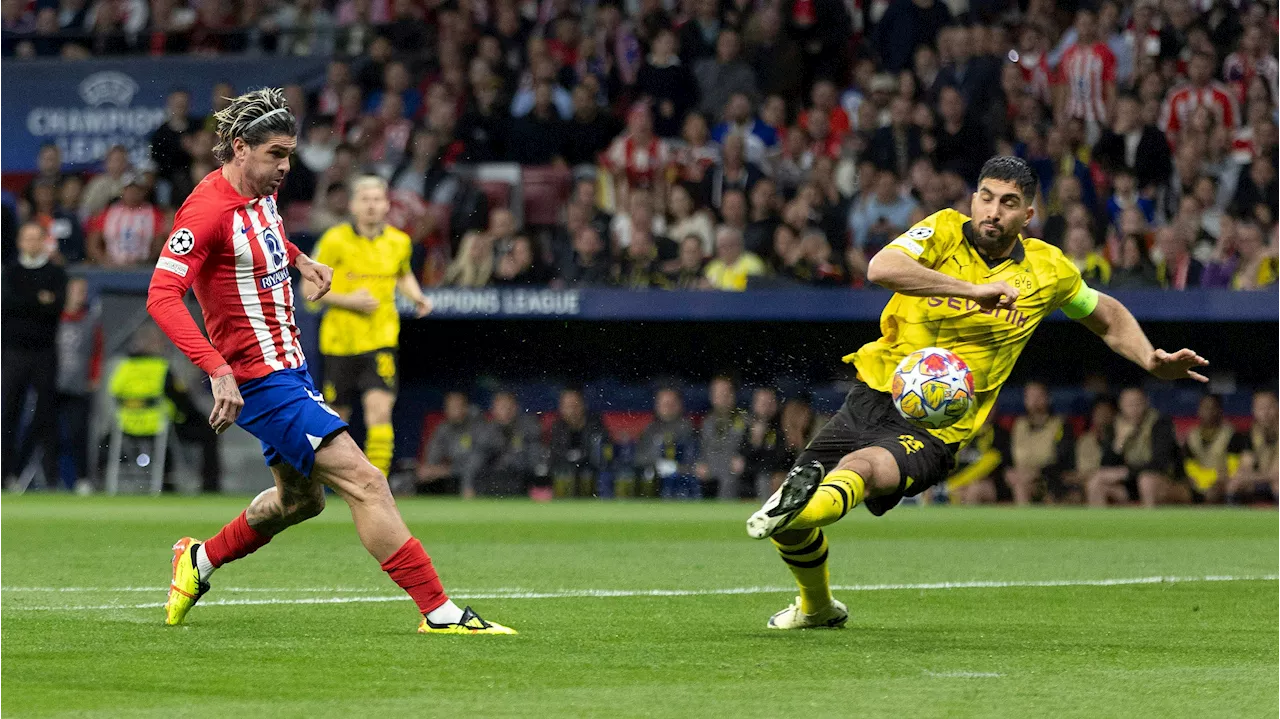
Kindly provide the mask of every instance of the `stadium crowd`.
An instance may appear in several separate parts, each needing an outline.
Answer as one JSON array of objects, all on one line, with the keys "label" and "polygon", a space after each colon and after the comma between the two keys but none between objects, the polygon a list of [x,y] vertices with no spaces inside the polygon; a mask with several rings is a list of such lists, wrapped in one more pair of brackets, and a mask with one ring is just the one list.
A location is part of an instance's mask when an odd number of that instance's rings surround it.
[{"label": "stadium crowd", "polygon": [[[430,432],[412,476],[401,474],[397,491],[499,496],[719,498],[723,500],[764,499],[775,490],[800,453],[825,421],[804,392],[782,399],[778,390],[764,385],[751,390],[748,407],[740,407],[738,387],[729,376],[716,376],[706,388],[707,412],[687,412],[683,388],[663,385],[654,394],[652,415],[609,417],[590,411],[581,388],[562,389],[556,412],[539,421],[521,409],[514,392],[495,391],[487,414],[471,405],[466,394],[455,391],[445,397],[444,412]],[[960,453],[953,477],[927,494],[923,501],[1086,504],[1100,508],[1109,504],[1228,503],[1275,502],[1280,476],[1280,425],[1275,391],[1255,392],[1249,417],[1225,417],[1221,398],[1204,394],[1194,419],[1176,421],[1153,408],[1145,389],[1128,386],[1115,397],[1098,387],[1086,417],[1055,412],[1049,388],[1035,380],[1024,385],[1021,413],[994,413],[973,443]]]},{"label": "stadium crowd", "polygon": [[[369,171],[387,178],[393,189],[393,221],[414,238],[416,270],[424,286],[531,285],[743,289],[750,285],[862,286],[869,256],[920,218],[948,206],[965,212],[979,166],[994,152],[1024,156],[1037,169],[1041,187],[1031,233],[1063,248],[1095,286],[1252,289],[1277,280],[1277,14],[1273,4],[1248,0],[1156,0],[1081,2],[962,0],[605,0],[601,2],[486,0],[311,0],[223,3],[180,0],[5,0],[2,48],[12,58],[125,54],[254,53],[330,57],[323,82],[285,88],[304,131],[281,200],[294,235],[314,237],[347,218],[351,179]],[[99,174],[66,173],[57,146],[41,149],[36,176],[7,212],[41,227],[55,258],[111,266],[142,266],[154,261],[174,210],[214,163],[211,119],[191,116],[189,91],[174,87],[147,161],[132,167],[123,147],[108,152]],[[523,165],[511,186],[498,187],[475,167],[502,162]],[[224,82],[211,90],[215,110],[243,87]],[[5,259],[16,255],[16,223],[6,220]],[[534,196],[533,177],[548,180],[552,191]]]}]

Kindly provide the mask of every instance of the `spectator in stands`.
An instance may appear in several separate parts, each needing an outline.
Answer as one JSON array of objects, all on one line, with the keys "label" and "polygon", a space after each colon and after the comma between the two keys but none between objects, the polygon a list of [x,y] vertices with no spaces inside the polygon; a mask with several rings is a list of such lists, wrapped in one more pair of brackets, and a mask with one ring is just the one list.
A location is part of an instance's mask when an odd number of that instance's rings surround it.
[{"label": "spectator in stands", "polygon": [[1159,286],[1154,267],[1149,260],[1144,246],[1139,235],[1128,234],[1120,238],[1119,255],[1112,268],[1110,287],[1120,289],[1154,288]]},{"label": "spectator in stands", "polygon": [[[61,149],[54,143],[46,143],[40,147],[36,159],[36,173],[24,192],[26,199],[30,200],[31,190],[38,181],[50,182],[57,186],[61,186],[66,178],[73,176],[63,173]],[[67,209],[79,209],[79,203]]]},{"label": "spectator in stands", "polygon": [[493,496],[516,496],[525,494],[534,477],[535,468],[542,455],[539,426],[532,416],[523,413],[514,394],[499,390],[492,398],[489,420],[482,425],[476,436],[477,451],[482,455],[483,467],[472,482],[476,495]]},{"label": "spectator in stands", "polygon": [[195,129],[196,119],[189,114],[190,94],[186,89],[178,89],[168,93],[165,108],[166,114],[165,121],[150,135],[150,158],[156,165],[157,176],[172,182],[174,177],[188,169],[191,159],[184,146],[184,137]]},{"label": "spectator in stands", "polygon": [[546,81],[538,81],[533,89],[533,102],[529,112],[512,120],[509,130],[508,158],[525,165],[543,165],[563,163],[566,152],[566,128],[552,104],[552,85]]},{"label": "spectator in stands", "polygon": [[665,272],[674,262],[678,262],[679,248],[674,242],[663,236],[656,236],[650,232],[633,232],[630,243],[624,247],[613,267],[612,272],[614,284],[633,289],[643,289],[666,286],[667,280]]},{"label": "spectator in stands", "polygon": [[678,135],[685,113],[694,107],[697,97],[697,85],[687,61],[676,55],[677,45],[675,32],[665,28],[659,30],[652,43],[651,51],[640,68],[636,79],[635,90],[639,97],[652,104],[654,112],[653,128],[660,137],[673,137]]},{"label": "spectator in stands", "polygon": [[756,255],[746,252],[743,246],[742,233],[738,230],[722,225],[716,232],[716,249],[714,258],[706,267],[705,276],[712,288],[722,290],[741,291],[747,288],[748,277],[765,274],[766,268],[762,260]]},{"label": "spectator in stands", "polygon": [[51,259],[59,264],[80,262],[85,259],[85,238],[83,230],[73,208],[69,211],[58,204],[58,188],[47,180],[40,180],[31,186],[31,216],[27,219],[40,223],[46,230],[48,239],[52,245]]},{"label": "spectator in stands", "polygon": [[1059,503],[1072,500],[1072,494],[1079,502],[1079,488],[1075,487],[1070,474],[1074,468],[1074,441],[1070,425],[1063,416],[1052,413],[1051,399],[1048,389],[1043,383],[1033,381],[1026,384],[1023,391],[1024,415],[1015,419],[1010,432],[1010,452],[1011,464],[1005,469],[1004,478],[1012,492],[1014,502],[1020,506],[1029,505],[1035,496],[1042,495],[1046,502]]},{"label": "spectator in stands", "polygon": [[[28,221],[18,229],[16,260],[5,266],[3,272],[3,300],[0,305],[0,356],[3,360],[1,401],[3,412],[0,446],[0,473],[7,487],[11,486],[30,461],[37,447],[42,448],[43,467],[46,479],[51,484],[56,482],[57,470],[55,390],[58,363],[56,342],[60,316],[65,303],[67,276],[62,267],[50,261],[49,243],[46,232],[40,224]],[[18,447],[19,431],[28,394],[33,389],[36,398],[35,411]]]},{"label": "spectator in stands", "polygon": [[114,145],[107,151],[104,161],[104,172],[92,178],[85,187],[82,197],[80,209],[81,216],[87,219],[99,214],[114,200],[120,196],[124,185],[124,178],[129,169],[129,159],[127,149],[121,145]]},{"label": "spectator in stands", "polygon": [[724,196],[729,191],[736,190],[744,194],[749,193],[754,184],[763,177],[763,173],[759,167],[747,160],[745,152],[745,138],[740,134],[729,134],[723,141],[721,160],[709,170],[703,179],[701,191],[703,199],[712,207],[721,211]]},{"label": "spectator in stands", "polygon": [[451,176],[449,169],[445,166],[439,135],[429,130],[421,129],[413,133],[409,154],[391,174],[390,186],[394,190],[410,192],[421,197],[426,201],[433,201],[437,192]]},{"label": "spectator in stands", "polygon": [[[1113,173],[1113,191],[1106,205],[1107,215],[1113,225],[1119,226],[1122,213],[1126,210],[1131,208],[1141,212],[1146,222],[1152,222],[1155,218],[1156,205],[1154,198],[1140,193],[1137,186],[1136,175],[1126,166],[1122,166],[1115,169]],[[1212,181],[1207,177],[1202,179]]]},{"label": "spectator in stands", "polygon": [[744,248],[764,259],[771,255],[773,234],[780,223],[779,212],[779,197],[776,184],[773,179],[766,177],[758,181],[752,189],[750,195],[750,207],[747,226],[744,231]]},{"label": "spectator in stands", "polygon": [[815,286],[828,287],[839,287],[847,284],[842,266],[832,260],[833,250],[824,232],[817,228],[809,228],[802,237],[799,248],[802,263],[809,275],[808,283]]},{"label": "spectator in stands", "polygon": [[308,229],[314,234],[321,235],[330,228],[342,223],[346,220],[350,204],[350,192],[346,184],[341,182],[333,182],[328,185],[321,202],[313,205],[308,218]]},{"label": "spectator in stands", "polygon": [[[683,399],[676,389],[665,386],[656,392],[654,406],[654,419],[641,434],[636,443],[635,454],[636,469],[644,484],[658,489],[663,497],[697,498],[701,488],[694,471],[697,454],[696,435],[692,424],[684,415]],[[654,490],[650,489],[640,494],[652,496]]]},{"label": "spectator in stands", "polygon": [[1156,242],[1153,253],[1157,281],[1162,288],[1180,290],[1197,287],[1203,270],[1203,265],[1192,257],[1186,232],[1179,228],[1166,226],[1156,231]]},{"label": "spectator in stands", "polygon": [[1087,491],[1094,477],[1105,467],[1107,473],[1122,475],[1128,471],[1123,469],[1123,458],[1107,449],[1114,436],[1114,423],[1117,412],[1114,398],[1103,393],[1096,396],[1090,407],[1088,429],[1076,440],[1074,453],[1076,476]]},{"label": "spectator in stands", "polygon": [[708,170],[720,161],[720,147],[710,137],[705,117],[697,113],[689,113],[685,119],[681,133],[681,140],[673,145],[673,158],[677,182],[697,184],[703,181]]},{"label": "spectator in stands", "polygon": [[89,261],[108,267],[125,267],[153,262],[159,255],[166,231],[163,213],[147,201],[141,177],[131,173],[120,177],[122,187],[120,200],[90,220],[87,226],[86,250]]},{"label": "spectator in stands", "polygon": [[575,233],[573,241],[573,262],[563,270],[562,276],[567,286],[601,286],[609,284],[611,280],[611,266],[605,246],[598,231],[590,225],[585,225]]},{"label": "spectator in stands", "polygon": [[614,189],[619,207],[628,207],[631,189],[663,191],[667,181],[667,174],[673,163],[672,151],[666,141],[654,135],[652,113],[646,105],[637,105],[630,110],[627,117],[627,131],[611,143],[604,159],[604,166],[613,176]]},{"label": "spectator in stands", "polygon": [[1268,287],[1276,283],[1278,273],[1276,248],[1273,244],[1268,246],[1263,236],[1261,226],[1254,221],[1247,220],[1237,224],[1235,234],[1235,247],[1237,258],[1230,285],[1234,289],[1247,290]]},{"label": "spectator in stands", "polygon": [[1009,434],[999,426],[998,415],[992,412],[983,426],[968,445],[957,453],[956,468],[946,482],[946,490],[964,504],[985,504],[1009,500],[1012,496],[1007,487],[1001,480],[1002,470],[1009,457]]},{"label": "spectator in stands", "polygon": [[956,25],[943,31],[943,37],[949,37],[951,61],[940,70],[938,81],[959,91],[964,101],[969,120],[975,123],[985,124],[986,119],[999,112],[1004,105],[999,79],[999,62],[985,54],[985,49],[975,43],[977,33],[962,25]]},{"label": "spectator in stands", "polygon": [[852,245],[868,258],[911,226],[911,215],[918,205],[909,194],[900,191],[896,173],[890,169],[882,169],[876,173],[874,183],[869,183],[873,191],[864,193],[849,216],[849,230],[852,234]]},{"label": "spectator in stands", "polygon": [[1096,11],[1092,7],[1082,6],[1077,8],[1074,27],[1076,34],[1075,42],[1066,49],[1058,62],[1057,81],[1054,90],[1054,118],[1080,119],[1086,122],[1091,142],[1097,139],[1101,126],[1105,124],[1112,113],[1116,95],[1116,58],[1098,31],[1098,19]]},{"label": "spectator in stands", "polygon": [[444,280],[444,285],[468,288],[476,288],[488,285],[494,270],[494,256],[493,241],[489,234],[473,231],[464,235],[455,259],[446,272]]},{"label": "spectator in stands", "polygon": [[1164,102],[1161,113],[1160,127],[1174,143],[1191,120],[1191,115],[1198,107],[1208,107],[1217,123],[1233,129],[1239,125],[1241,119],[1236,99],[1225,85],[1213,79],[1216,59],[1211,51],[1194,51],[1187,65],[1188,82],[1169,93]]},{"label": "spectator in stands", "polygon": [[550,272],[539,260],[534,250],[532,240],[526,235],[516,235],[509,250],[498,259],[492,280],[494,285],[528,286],[539,286],[549,284],[551,277]]},{"label": "spectator in stands", "polygon": [[594,497],[597,492],[596,479],[613,457],[612,440],[597,414],[589,412],[581,389],[576,387],[567,387],[560,392],[557,418],[550,428],[548,451],[548,467],[552,477],[554,496],[559,497]]},{"label": "spectator in stands", "polygon": [[869,152],[878,169],[891,170],[899,176],[906,176],[911,166],[923,153],[920,128],[910,123],[911,99],[899,96],[891,100],[889,109],[890,123],[875,130],[871,137]]},{"label": "spectator in stands", "polygon": [[1280,496],[1280,464],[1278,448],[1278,410],[1276,394],[1268,389],[1254,393],[1252,407],[1253,425],[1248,435],[1247,447],[1242,451],[1240,464],[1227,486],[1226,501],[1233,504],[1249,501],[1260,496],[1273,502]]},{"label": "spectator in stands", "polygon": [[780,423],[786,455],[785,465],[790,468],[820,429],[822,425],[812,406],[811,398],[806,393],[787,399],[783,405],[780,416]]},{"label": "spectator in stands", "polygon": [[698,458],[695,467],[695,473],[702,485],[702,497],[715,497],[728,501],[740,499],[739,473],[734,471],[734,458],[738,456],[746,431],[745,415],[736,406],[736,384],[731,377],[719,375],[711,379],[709,387],[710,410],[703,418],[698,438]]},{"label": "spectator in stands", "polygon": [[705,276],[706,261],[701,238],[695,235],[687,235],[679,244],[679,254],[675,266],[665,272],[666,286],[669,289],[703,289],[708,285]]},{"label": "spectator in stands", "polygon": [[758,101],[758,91],[755,78],[750,66],[741,58],[741,39],[737,32],[731,29],[725,29],[717,36],[714,57],[701,58],[694,64],[693,69],[701,99],[697,107],[698,111],[710,118],[723,114],[731,96],[743,95],[753,104]]},{"label": "spectator in stands", "polygon": [[783,28],[780,10],[772,5],[765,5],[756,12],[745,31],[745,39],[747,43],[747,58],[755,75],[756,84],[761,93],[778,98],[793,105],[798,105],[803,95],[803,76],[794,70],[802,64],[801,50],[795,39]]},{"label": "spectator in stands", "polygon": [[1241,171],[1240,180],[1231,203],[1231,210],[1236,215],[1249,217],[1266,226],[1274,225],[1277,221],[1280,198],[1280,187],[1277,183],[1277,170],[1272,158],[1257,158]]},{"label": "spectator in stands", "polygon": [[606,150],[612,140],[618,133],[617,122],[609,114],[601,112],[595,97],[584,83],[574,88],[572,95],[574,113],[565,130],[565,142],[564,159],[571,166],[596,164],[600,154]]},{"label": "spectator in stands", "polygon": [[418,482],[444,493],[460,492],[464,498],[473,498],[476,494],[474,482],[477,474],[483,466],[483,457],[480,452],[478,441],[484,429],[483,421],[470,405],[466,396],[457,390],[446,394],[444,398],[444,421],[437,425],[428,442],[424,459],[415,472]]},{"label": "spectator in stands", "polygon": [[1101,436],[1102,467],[1086,483],[1086,495],[1091,506],[1100,507],[1112,502],[1140,500],[1145,507],[1152,508],[1158,504],[1173,501],[1189,501],[1190,497],[1186,485],[1176,484],[1178,451],[1172,422],[1150,406],[1146,393],[1141,388],[1131,387],[1120,393],[1119,412],[1115,419],[1112,431]]},{"label": "spectator in stands", "polygon": [[548,96],[547,103],[553,113],[563,120],[568,120],[574,113],[572,94],[558,82],[555,63],[550,57],[538,56],[530,59],[529,71],[522,80],[519,88],[512,99],[511,114],[513,118],[521,118],[528,114],[537,102],[538,87],[545,84]]},{"label": "spectator in stands", "polygon": [[734,462],[734,468],[739,474],[746,490],[753,491],[755,497],[765,497],[777,489],[789,468],[788,453],[781,426],[777,393],[772,388],[760,387],[753,391],[751,409],[738,458]]},{"label": "spectator in stands", "polygon": [[[718,4],[715,0],[693,0],[692,5],[692,15],[680,28],[679,42],[680,46],[680,60],[691,65],[701,58],[714,56],[716,49],[716,40],[722,29],[719,13]],[[659,40],[655,36],[654,43]]]},{"label": "spectator in stands", "polygon": [[[958,90],[950,86],[944,86],[939,92],[940,119],[931,141],[923,140],[922,147],[927,151],[931,151],[936,165],[943,169],[955,170],[970,186],[976,186],[979,171],[983,162],[990,156],[990,143],[985,133],[976,125],[969,120],[963,98]],[[1045,177],[1041,173],[1042,183]]]},{"label": "spectator in stands", "polygon": [[913,2],[890,2],[875,27],[874,42],[887,70],[893,73],[909,67],[919,48],[934,45],[941,29],[952,21],[952,17],[947,4],[936,0],[913,0]]},{"label": "spectator in stands", "polygon": [[1063,249],[1068,258],[1075,264],[1085,282],[1093,286],[1104,286],[1109,284],[1112,272],[1110,263],[1096,250],[1093,238],[1087,229],[1081,228],[1074,228],[1067,233]]},{"label": "spectator in stands", "polygon": [[1197,422],[1187,434],[1182,446],[1184,459],[1183,469],[1189,485],[1197,500],[1216,503],[1222,501],[1233,470],[1239,467],[1242,452],[1248,449],[1249,439],[1242,434],[1237,433],[1224,418],[1221,398],[1216,395],[1208,394],[1201,398],[1197,408]]},{"label": "spectator in stands", "polygon": [[668,206],[670,217],[668,224],[670,236],[683,239],[692,235],[700,240],[701,255],[710,255],[714,248],[714,218],[710,212],[696,207],[692,196],[687,187],[681,184],[675,184],[671,186]]},{"label": "spectator in stands", "polygon": [[1132,168],[1136,179],[1137,187],[1144,191],[1167,184],[1172,171],[1172,159],[1168,144],[1163,134],[1157,126],[1143,122],[1139,97],[1127,93],[1120,96],[1116,104],[1115,119],[1094,146],[1092,156],[1106,171],[1115,172],[1123,167]]}]

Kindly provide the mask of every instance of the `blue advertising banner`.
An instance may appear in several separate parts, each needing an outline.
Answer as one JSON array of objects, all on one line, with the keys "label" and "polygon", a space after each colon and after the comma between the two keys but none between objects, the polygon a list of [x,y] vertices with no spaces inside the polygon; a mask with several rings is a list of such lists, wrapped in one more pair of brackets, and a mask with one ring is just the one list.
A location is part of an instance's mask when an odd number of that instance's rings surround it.
[{"label": "blue advertising banner", "polygon": [[165,98],[172,89],[182,88],[191,92],[191,114],[199,116],[209,113],[213,85],[228,80],[237,91],[293,83],[312,84],[323,79],[324,59],[268,56],[227,58],[143,58],[73,62],[46,60],[6,61],[3,86],[0,95],[4,110],[0,117],[0,131],[4,140],[0,168],[5,172],[34,172],[38,148],[49,141],[61,147],[65,165],[71,169],[87,169],[100,162],[109,147],[118,143],[128,148],[135,164],[148,158],[147,138],[165,119]]}]

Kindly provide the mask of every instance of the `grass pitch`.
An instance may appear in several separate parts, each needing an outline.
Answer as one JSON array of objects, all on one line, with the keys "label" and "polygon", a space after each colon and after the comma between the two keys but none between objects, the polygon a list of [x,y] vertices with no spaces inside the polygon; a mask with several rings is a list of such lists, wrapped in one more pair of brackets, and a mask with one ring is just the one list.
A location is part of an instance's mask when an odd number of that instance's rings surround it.
[{"label": "grass pitch", "polygon": [[[789,575],[768,544],[745,538],[746,504],[408,501],[401,508],[457,600],[521,631],[518,637],[428,637],[415,634],[417,613],[358,544],[346,510],[336,499],[321,517],[286,532],[257,554],[218,571],[212,591],[179,629],[161,626],[171,543],[184,534],[207,537],[243,508],[244,499],[26,497],[3,500],[2,705],[4,716],[257,717],[849,717],[1275,717],[1277,709],[1277,515],[1272,511],[900,508],[877,520],[860,511],[831,529],[833,579],[853,615],[846,630],[790,633],[765,630],[765,620],[794,597]],[[1188,581],[1146,582],[1156,576]]]}]

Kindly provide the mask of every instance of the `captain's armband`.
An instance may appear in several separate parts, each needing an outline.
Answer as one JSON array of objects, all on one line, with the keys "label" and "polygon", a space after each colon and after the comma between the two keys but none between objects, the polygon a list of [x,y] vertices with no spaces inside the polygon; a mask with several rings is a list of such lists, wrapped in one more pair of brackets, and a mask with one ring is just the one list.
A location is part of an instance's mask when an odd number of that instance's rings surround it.
[{"label": "captain's armband", "polygon": [[1090,287],[1082,280],[1080,286],[1071,298],[1061,308],[1067,317],[1074,320],[1089,316],[1097,306],[1099,299],[1099,293],[1094,289]]}]

